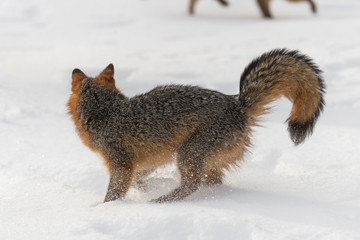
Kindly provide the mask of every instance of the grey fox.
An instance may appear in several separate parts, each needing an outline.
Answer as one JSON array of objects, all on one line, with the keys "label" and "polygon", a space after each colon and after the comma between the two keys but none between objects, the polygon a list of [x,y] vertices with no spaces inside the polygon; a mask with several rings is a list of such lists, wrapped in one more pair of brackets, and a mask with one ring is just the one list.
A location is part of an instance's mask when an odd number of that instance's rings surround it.
[{"label": "grey fox", "polygon": [[222,183],[223,170],[241,161],[244,153],[250,145],[251,127],[258,125],[258,117],[268,111],[267,104],[283,96],[287,97],[293,104],[288,123],[288,130],[295,145],[302,143],[312,133],[316,122],[324,107],[325,86],[319,69],[310,58],[295,51],[277,49],[262,55],[254,60],[245,68],[240,80],[240,92],[236,97],[194,86],[172,85],[159,86],[149,92],[130,98],[122,94],[115,86],[114,69],[112,63],[96,78],[87,77],[79,68],[72,71],[72,92],[67,104],[69,112],[79,135],[85,145],[102,156],[110,176],[109,185],[105,198],[105,202],[123,198],[133,182],[162,165],[175,158],[181,177],[180,186],[169,193],[152,201],[161,202],[180,200],[197,190],[201,184],[213,185]]},{"label": "grey fox", "polygon": [[[272,18],[272,16],[270,12],[269,7],[270,0],[257,0],[257,2],[261,10],[264,17],[268,18]],[[305,1],[309,3],[311,7],[312,12],[315,13],[317,11],[315,3],[311,0],[289,0],[287,1],[296,2]],[[197,0],[190,0],[189,7],[188,12],[189,10],[189,14],[194,14],[194,10]],[[225,0],[217,0],[221,5],[226,6],[228,5],[228,2]]]}]

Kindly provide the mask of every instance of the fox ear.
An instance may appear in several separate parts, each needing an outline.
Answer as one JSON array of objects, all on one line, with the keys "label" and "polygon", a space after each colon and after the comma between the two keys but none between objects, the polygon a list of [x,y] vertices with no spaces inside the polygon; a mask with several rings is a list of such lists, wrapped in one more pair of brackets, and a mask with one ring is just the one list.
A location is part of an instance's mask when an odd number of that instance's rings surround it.
[{"label": "fox ear", "polygon": [[81,70],[76,68],[76,70],[75,68],[72,72],[72,79],[75,80],[81,80],[85,78],[87,78],[87,77]]},{"label": "fox ear", "polygon": [[72,90],[73,92],[77,91],[80,87],[81,85],[81,81],[86,78],[88,77],[81,71],[81,70],[77,68],[72,71]]},{"label": "fox ear", "polygon": [[105,78],[113,78],[114,76],[114,67],[112,63],[111,63],[102,71],[103,72],[99,75]]},{"label": "fox ear", "polygon": [[115,86],[114,73],[114,68],[113,64],[109,64],[100,74],[94,81],[95,82],[99,84],[114,90],[118,91]]}]

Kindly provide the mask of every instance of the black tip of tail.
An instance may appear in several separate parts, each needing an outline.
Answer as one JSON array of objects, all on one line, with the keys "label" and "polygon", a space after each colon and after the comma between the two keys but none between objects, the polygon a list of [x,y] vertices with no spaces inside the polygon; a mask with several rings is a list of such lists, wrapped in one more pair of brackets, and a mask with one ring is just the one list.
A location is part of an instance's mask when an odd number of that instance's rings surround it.
[{"label": "black tip of tail", "polygon": [[312,120],[305,123],[301,124],[294,122],[289,122],[288,125],[288,130],[290,134],[290,137],[293,142],[295,145],[296,146],[304,142],[304,141],[308,136],[312,135],[316,120],[315,122],[313,118]]},{"label": "black tip of tail", "polygon": [[323,96],[325,90],[323,82],[321,80],[320,88],[320,90],[319,88],[321,98],[317,109],[310,120],[304,123],[298,123],[291,121],[288,122],[288,130],[290,134],[291,139],[295,145],[296,146],[304,142],[304,140],[308,137],[312,135],[315,125],[317,121],[325,106],[325,102]]}]

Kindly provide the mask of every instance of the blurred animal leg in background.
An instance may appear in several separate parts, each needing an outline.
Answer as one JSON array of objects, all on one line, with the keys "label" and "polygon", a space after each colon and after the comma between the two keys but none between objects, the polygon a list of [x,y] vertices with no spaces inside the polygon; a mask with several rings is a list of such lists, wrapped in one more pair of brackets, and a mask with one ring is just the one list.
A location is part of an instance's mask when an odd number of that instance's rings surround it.
[{"label": "blurred animal leg in background", "polygon": [[269,9],[269,4],[270,0],[257,0],[259,6],[261,10],[264,17],[267,18],[272,18],[272,16]]},{"label": "blurred animal leg in background", "polygon": [[224,6],[228,6],[228,2],[224,0],[218,0],[219,3]]},{"label": "blurred animal leg in background", "polygon": [[[198,1],[196,0],[190,0],[188,11],[189,14],[192,15],[194,14],[195,10],[194,10],[196,2]],[[217,0],[220,4],[224,6],[228,6],[228,2],[224,0]]]},{"label": "blurred animal leg in background", "polygon": [[192,15],[194,14],[194,10],[195,4],[197,0],[190,0],[188,12],[191,16]]},{"label": "blurred animal leg in background", "polygon": [[311,0],[289,0],[287,1],[295,2],[299,2],[304,1],[309,2],[309,3],[311,7],[312,12],[315,13],[317,12],[317,8],[315,3]]}]

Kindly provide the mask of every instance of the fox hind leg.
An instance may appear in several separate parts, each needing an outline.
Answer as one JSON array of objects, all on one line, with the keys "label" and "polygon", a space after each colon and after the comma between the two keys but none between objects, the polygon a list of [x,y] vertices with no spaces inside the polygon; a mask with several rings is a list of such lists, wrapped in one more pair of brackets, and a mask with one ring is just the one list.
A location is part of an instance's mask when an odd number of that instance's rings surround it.
[{"label": "fox hind leg", "polygon": [[211,168],[207,170],[204,169],[201,180],[202,184],[208,186],[218,185],[222,184],[223,173],[222,170],[223,169]]},{"label": "fox hind leg", "polygon": [[201,170],[199,167],[192,165],[194,164],[190,164],[185,166],[186,165],[179,166],[179,168],[181,176],[181,181],[180,186],[169,193],[154,200],[152,201],[158,203],[175,201],[180,200],[188,196],[197,190],[200,184],[201,177]]},{"label": "fox hind leg", "polygon": [[[214,162],[212,161],[216,156],[216,152],[220,150],[220,146],[223,146],[226,137],[224,136],[229,129],[224,129],[221,123],[207,123],[205,127],[200,127],[189,136],[180,145],[177,151],[177,163],[181,178],[180,186],[168,194],[153,201],[156,202],[164,202],[180,200],[188,196],[197,190],[201,184],[211,185],[220,184],[222,179],[222,172],[221,167],[215,166],[212,168]],[[213,129],[223,129],[220,131],[209,131],[209,125]]]},{"label": "fox hind leg", "polygon": [[146,178],[155,170],[151,169],[148,169],[150,170],[144,170],[136,172],[135,176],[134,177],[133,184],[134,182],[135,187],[143,191],[147,191],[149,187],[148,182]]},{"label": "fox hind leg", "polygon": [[214,139],[213,136],[209,136],[213,133],[208,131],[204,128],[200,127],[190,135],[180,145],[177,150],[177,163],[181,178],[180,186],[169,193],[153,201],[159,203],[180,200],[186,197],[196,191],[199,187],[201,183],[201,178],[204,164],[207,157],[210,153],[211,149],[213,149],[213,142],[207,140],[210,139]]}]

